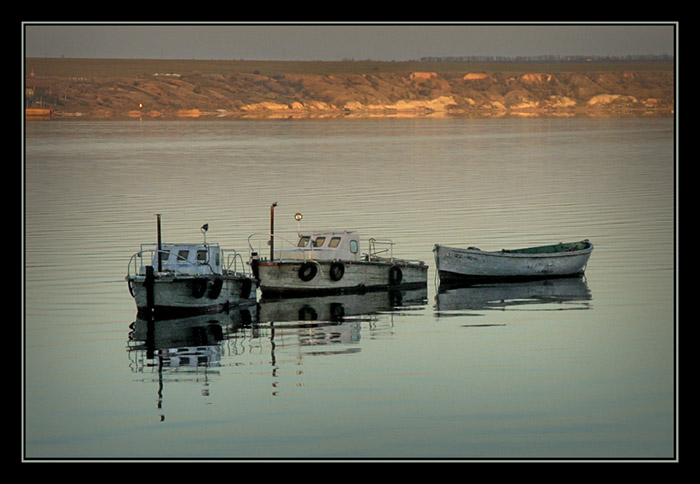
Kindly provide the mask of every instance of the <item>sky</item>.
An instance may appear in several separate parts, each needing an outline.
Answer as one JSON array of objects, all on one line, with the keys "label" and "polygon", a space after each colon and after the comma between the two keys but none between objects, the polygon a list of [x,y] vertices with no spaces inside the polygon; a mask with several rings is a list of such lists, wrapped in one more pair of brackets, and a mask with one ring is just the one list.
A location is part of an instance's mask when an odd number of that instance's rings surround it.
[{"label": "sky", "polygon": [[362,60],[399,61],[414,60],[430,56],[506,56],[575,55],[610,56],[674,54],[677,40],[677,25],[670,22],[623,24],[598,23],[594,24],[484,24],[395,24],[359,23],[328,24],[172,24],[38,23],[24,22],[23,46],[26,57],[126,58],[167,59],[278,60]]}]

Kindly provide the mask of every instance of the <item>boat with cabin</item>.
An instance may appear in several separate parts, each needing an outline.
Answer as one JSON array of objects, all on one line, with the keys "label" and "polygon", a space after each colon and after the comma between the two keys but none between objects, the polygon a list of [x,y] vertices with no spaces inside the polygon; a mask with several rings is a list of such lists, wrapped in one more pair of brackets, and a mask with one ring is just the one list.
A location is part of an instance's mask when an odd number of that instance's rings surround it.
[{"label": "boat with cabin", "polygon": [[[387,239],[368,238],[367,253],[361,253],[360,236],[356,231],[299,232],[295,242],[287,240],[288,248],[276,248],[274,229],[274,203],[271,209],[271,232],[269,242],[270,249],[269,258],[262,258],[260,252],[253,247],[251,239],[255,234],[249,237],[251,256],[250,262],[254,276],[259,280],[259,286],[264,297],[351,293],[368,291],[427,286],[427,275],[428,267],[423,261],[394,258],[393,249],[394,243]],[[301,214],[295,214],[298,223],[301,219]]]},{"label": "boat with cabin", "polygon": [[437,245],[433,248],[438,275],[441,283],[459,283],[506,282],[583,275],[593,249],[593,245],[588,239],[576,242],[562,243],[518,249],[494,251],[483,251],[475,247],[470,247],[466,249]]},{"label": "boat with cabin", "polygon": [[201,229],[204,234],[204,241],[200,243],[165,243],[161,241],[160,224],[160,215],[158,215],[158,242],[142,244],[139,251],[132,255],[129,264],[126,278],[130,294],[134,298],[139,314],[160,319],[172,317],[179,317],[189,314],[219,312],[233,306],[256,302],[257,281],[253,275],[246,271],[246,266],[240,253],[234,250],[221,248],[219,244],[206,241],[207,223]]}]

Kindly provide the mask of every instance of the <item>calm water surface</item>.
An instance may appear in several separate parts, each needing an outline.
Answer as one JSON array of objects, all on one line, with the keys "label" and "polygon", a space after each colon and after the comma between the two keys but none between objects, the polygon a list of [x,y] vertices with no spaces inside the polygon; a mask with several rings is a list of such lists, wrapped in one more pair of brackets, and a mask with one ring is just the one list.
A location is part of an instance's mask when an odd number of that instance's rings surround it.
[{"label": "calm water surface", "polygon": [[[672,119],[503,120],[364,120],[180,122],[36,122],[25,125],[24,457],[28,459],[294,458],[317,459],[483,459],[560,458],[663,459],[675,457],[674,131]],[[155,213],[162,213],[164,241],[200,241],[200,225],[209,223],[207,240],[248,253],[247,236],[269,230],[269,205],[277,200],[276,231],[296,232],[295,212],[303,213],[302,229],[357,229],[363,237],[393,238],[396,255],[430,264],[428,291],[268,303],[215,316],[165,322],[150,327],[138,318],[124,279],[130,256],[145,242],[155,242]],[[585,239],[596,245],[584,279],[454,290],[439,289],[434,273],[433,244],[475,246],[488,250]],[[338,321],[327,315],[331,303],[342,304],[345,317]]]}]

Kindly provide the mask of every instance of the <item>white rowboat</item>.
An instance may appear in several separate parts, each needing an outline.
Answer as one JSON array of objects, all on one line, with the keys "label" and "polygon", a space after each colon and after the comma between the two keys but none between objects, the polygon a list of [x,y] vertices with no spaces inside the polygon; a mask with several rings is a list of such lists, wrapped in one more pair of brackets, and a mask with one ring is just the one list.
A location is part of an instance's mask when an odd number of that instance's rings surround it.
[{"label": "white rowboat", "polygon": [[441,282],[452,282],[471,283],[495,281],[510,281],[574,276],[583,274],[593,249],[593,245],[588,239],[579,242],[563,243],[519,249],[494,251],[485,251],[472,247],[466,249],[437,245],[433,248],[436,264],[436,268]]}]

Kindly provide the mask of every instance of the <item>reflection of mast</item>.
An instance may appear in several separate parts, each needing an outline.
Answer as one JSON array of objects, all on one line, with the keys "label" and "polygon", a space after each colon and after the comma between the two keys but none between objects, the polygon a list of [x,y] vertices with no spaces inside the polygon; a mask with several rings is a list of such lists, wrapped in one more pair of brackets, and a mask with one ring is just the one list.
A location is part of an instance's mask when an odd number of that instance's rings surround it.
[{"label": "reflection of mast", "polygon": [[[350,354],[361,352],[361,331],[367,330],[371,333],[393,327],[396,316],[407,311],[422,310],[427,302],[427,288],[415,290],[388,291],[373,291],[363,294],[335,295],[265,300],[261,299],[255,304],[232,308],[227,312],[176,319],[160,320],[148,319],[146,314],[140,315],[131,326],[128,348],[135,372],[152,373],[151,383],[157,383],[157,410],[162,411],[165,406],[165,386],[175,381],[186,382],[190,379],[180,377],[196,373],[198,384],[204,370],[205,387],[210,386],[211,367],[221,363],[222,356],[228,359],[226,366],[250,363],[272,378],[272,396],[277,396],[286,383],[303,387],[304,365],[310,356]],[[203,388],[202,395],[208,396],[208,388]],[[266,352],[264,345],[269,343],[270,347]],[[164,411],[160,419],[165,420]]]},{"label": "reflection of mast", "polygon": [[[270,354],[271,376],[273,377],[272,386],[273,387],[272,396],[278,396],[279,392],[278,389],[279,383],[277,379],[279,377],[276,352],[278,348],[276,338],[284,338],[285,332],[291,328],[285,327],[279,328],[279,332],[278,332],[274,322],[271,322],[266,326],[269,330]],[[301,348],[303,344],[300,340],[297,349],[297,366],[301,366],[302,355]],[[294,375],[303,375],[302,371],[297,369]],[[295,328],[292,330],[298,334],[300,328]],[[281,347],[285,346],[283,340]],[[297,382],[297,386],[302,385]]]},{"label": "reflection of mast", "polygon": [[[204,388],[201,392],[203,396],[208,396],[210,366],[215,366],[220,362],[224,337],[224,326],[234,331],[246,321],[250,322],[251,314],[242,314],[250,308],[237,308],[233,312],[227,313],[210,314],[170,320],[154,320],[149,314],[145,314],[130,325],[128,352],[134,356],[134,370],[140,372],[151,371],[157,384],[157,409],[163,409],[164,399],[164,389],[169,373],[194,374],[197,381],[201,381],[199,375],[204,375]],[[165,420],[165,416],[161,413],[160,420]]]},{"label": "reflection of mast", "polygon": [[[270,330],[270,335],[269,339],[271,344],[270,355],[271,369],[272,367],[271,376],[273,377],[272,386],[274,388],[278,387],[277,386],[276,378],[278,377],[277,372],[276,358],[275,351],[276,348],[275,343],[275,331],[274,324],[272,324]],[[278,392],[276,390],[272,392],[272,396],[277,396]]]},{"label": "reflection of mast", "polygon": [[274,323],[271,323],[270,328],[270,339],[269,337],[271,344],[271,363],[274,368],[276,364],[275,349],[275,330]]},{"label": "reflection of mast", "polygon": [[[163,390],[164,386],[163,385],[162,364],[162,360],[158,357],[158,393],[157,391],[158,397],[157,407],[160,411],[162,409],[163,395]],[[165,415],[161,413],[160,422],[165,421]]]}]

